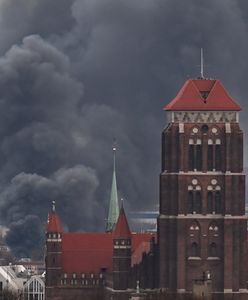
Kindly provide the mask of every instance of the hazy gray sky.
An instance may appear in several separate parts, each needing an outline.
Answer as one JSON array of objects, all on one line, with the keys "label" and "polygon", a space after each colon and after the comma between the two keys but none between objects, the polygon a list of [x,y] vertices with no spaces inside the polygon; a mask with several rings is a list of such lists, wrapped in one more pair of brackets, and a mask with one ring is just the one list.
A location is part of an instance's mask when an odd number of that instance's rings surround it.
[{"label": "hazy gray sky", "polygon": [[174,96],[188,77],[198,77],[200,48],[204,47],[206,64],[205,72],[209,77],[221,79],[227,90],[243,106],[242,125],[248,131],[247,104],[248,2],[243,0],[187,0],[0,0],[0,218],[2,225],[9,227],[8,241],[17,255],[29,255],[39,243],[52,199],[57,201],[57,208],[65,227],[71,230],[103,230],[111,184],[112,168],[112,142],[114,137],[118,139],[117,174],[119,195],[124,197],[127,211],[153,209],[158,202],[158,191],[160,164],[160,135],[165,124],[165,115],[162,108]]}]

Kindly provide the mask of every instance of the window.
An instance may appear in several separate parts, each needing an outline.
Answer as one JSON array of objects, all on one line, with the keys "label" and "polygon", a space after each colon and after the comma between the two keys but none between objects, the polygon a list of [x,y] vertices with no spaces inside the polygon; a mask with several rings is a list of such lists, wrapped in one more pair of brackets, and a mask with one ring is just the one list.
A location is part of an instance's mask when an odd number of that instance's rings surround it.
[{"label": "window", "polygon": [[215,212],[218,214],[222,213],[221,212],[221,205],[222,207],[221,202],[221,195],[220,191],[216,191],[215,194]]},{"label": "window", "polygon": [[202,145],[200,144],[198,145],[196,145],[196,170],[202,170]]},{"label": "window", "polygon": [[189,171],[193,171],[194,169],[194,145],[189,145],[189,156],[188,154],[189,158],[188,156],[189,164]]},{"label": "window", "polygon": [[213,160],[213,146],[212,144],[208,144],[207,157],[208,157],[207,162],[208,170],[211,171],[212,171],[214,167]]},{"label": "window", "polygon": [[[201,214],[202,212],[202,204],[201,189],[200,185],[190,186],[192,185],[188,186],[188,190],[187,207],[187,213],[190,214],[195,214],[193,213]],[[193,181],[197,179],[193,179]]]},{"label": "window", "polygon": [[212,214],[213,212],[213,193],[209,191],[207,195],[207,212],[208,214]]},{"label": "window", "polygon": [[[202,202],[201,191],[201,187],[198,185],[193,188],[192,186],[192,190],[188,191],[188,202],[187,206],[188,206],[187,210],[188,214],[201,214],[202,212]],[[189,190],[189,187],[188,188]]]},{"label": "window", "polygon": [[220,171],[221,169],[221,141],[220,139],[216,139],[214,142],[212,139],[209,139],[208,142],[208,153],[207,155],[208,159],[207,161],[208,171]]},{"label": "window", "polygon": [[218,257],[217,248],[217,247],[216,243],[212,242],[209,246],[209,257]]},{"label": "window", "polygon": [[201,193],[200,191],[196,191],[195,200],[194,211],[199,214],[200,213],[202,212],[202,204],[201,197]]},{"label": "window", "polygon": [[194,241],[191,245],[191,247],[190,256],[195,257],[199,257],[199,247],[197,243],[195,242]]},{"label": "window", "polygon": [[203,124],[201,129],[203,134],[206,134],[208,131],[208,125],[204,124],[204,126]]},{"label": "window", "polygon": [[188,193],[188,213],[193,214],[193,193],[194,192],[190,191]]},{"label": "window", "polygon": [[202,169],[202,146],[200,138],[199,140],[198,138],[194,144],[194,142],[191,138],[189,141],[188,156],[188,167],[189,171],[201,171]]},{"label": "window", "polygon": [[215,167],[216,171],[220,171],[221,169],[221,145],[215,145]]}]

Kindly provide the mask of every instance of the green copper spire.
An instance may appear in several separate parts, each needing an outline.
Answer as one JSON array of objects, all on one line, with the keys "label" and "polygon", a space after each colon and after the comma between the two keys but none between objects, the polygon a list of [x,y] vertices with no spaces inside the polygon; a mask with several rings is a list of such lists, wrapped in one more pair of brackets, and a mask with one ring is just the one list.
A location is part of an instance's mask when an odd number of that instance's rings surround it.
[{"label": "green copper spire", "polygon": [[111,195],[110,199],[108,216],[107,220],[106,229],[107,232],[112,231],[117,221],[119,214],[119,206],[117,188],[116,174],[115,165],[116,151],[116,147],[114,144],[113,149],[113,175],[112,180]]}]

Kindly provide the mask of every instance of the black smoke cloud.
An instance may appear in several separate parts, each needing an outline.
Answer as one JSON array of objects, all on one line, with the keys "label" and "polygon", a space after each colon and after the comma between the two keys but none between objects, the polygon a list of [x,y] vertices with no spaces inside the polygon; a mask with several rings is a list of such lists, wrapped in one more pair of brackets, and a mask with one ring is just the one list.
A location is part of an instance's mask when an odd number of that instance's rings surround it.
[{"label": "black smoke cloud", "polygon": [[[50,205],[52,200],[57,199],[57,209],[67,230],[103,230],[109,196],[112,166],[111,142],[114,137],[118,139],[117,170],[119,193],[124,197],[127,210],[150,209],[158,205],[158,179],[160,160],[160,133],[165,124],[162,108],[177,92],[187,77],[197,77],[199,73],[199,58],[200,46],[205,48],[206,76],[220,78],[231,93],[246,110],[247,68],[246,56],[248,52],[247,31],[248,4],[243,1],[225,0],[216,1],[142,0],[37,0],[33,1],[19,0],[1,0],[0,5],[0,213],[2,224],[10,229],[6,240],[18,256],[31,255],[40,241]],[[247,127],[247,122],[243,116],[242,120],[243,128]]]}]

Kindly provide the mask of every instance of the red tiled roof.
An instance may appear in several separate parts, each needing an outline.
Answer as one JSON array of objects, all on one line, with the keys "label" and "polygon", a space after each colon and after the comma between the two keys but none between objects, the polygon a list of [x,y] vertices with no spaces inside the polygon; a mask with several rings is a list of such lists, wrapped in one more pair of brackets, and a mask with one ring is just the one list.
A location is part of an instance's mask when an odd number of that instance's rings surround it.
[{"label": "red tiled roof", "polygon": [[168,111],[187,110],[219,110],[238,111],[242,109],[231,97],[227,92],[219,80],[215,80],[201,79],[194,80],[190,79],[191,80],[187,80],[177,95],[164,109]]},{"label": "red tiled roof", "polygon": [[150,251],[150,241],[146,242],[148,241],[144,241],[140,243],[138,247],[137,247],[132,255],[132,266],[136,264],[139,264],[142,260],[142,256],[144,252],[146,253]]},{"label": "red tiled roof", "polygon": [[102,268],[107,268],[108,270],[112,270],[112,258],[113,250],[112,233],[64,233],[62,240],[62,253],[63,271],[66,273],[73,273],[71,272],[80,273],[84,272],[87,273],[100,273]]},{"label": "red tiled roof", "polygon": [[59,232],[59,233],[63,232],[63,231],[58,215],[54,212],[50,212],[52,213],[49,213],[48,217],[47,232]]},{"label": "red tiled roof", "polygon": [[146,253],[150,251],[151,239],[154,238],[156,242],[156,233],[144,233],[142,234],[132,234],[132,251],[133,249],[132,256],[132,266],[141,262],[143,253],[144,252]]},{"label": "red tiled roof", "polygon": [[114,230],[113,233],[114,238],[127,238],[131,237],[131,231],[130,231],[128,223],[123,206],[122,206],[120,210],[119,216]]},{"label": "red tiled roof", "polygon": [[[101,268],[105,268],[109,271],[112,271],[113,241],[113,237],[111,233],[64,233],[62,240],[62,256],[63,272],[68,273],[101,273]],[[147,243],[147,250],[150,243],[151,238],[155,236],[154,234],[146,233],[144,234],[132,234],[132,252],[134,253],[141,243]]]}]

